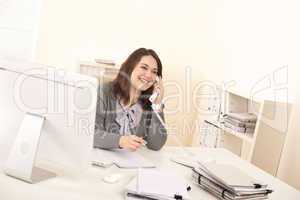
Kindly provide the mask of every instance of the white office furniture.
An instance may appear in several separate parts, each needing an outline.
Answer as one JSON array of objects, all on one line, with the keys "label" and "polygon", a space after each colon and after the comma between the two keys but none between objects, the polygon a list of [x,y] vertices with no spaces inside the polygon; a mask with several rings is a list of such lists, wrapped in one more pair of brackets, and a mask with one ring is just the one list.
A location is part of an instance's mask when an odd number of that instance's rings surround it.
[{"label": "white office furniture", "polygon": [[96,77],[100,79],[100,83],[101,82],[101,78],[103,78],[106,80],[111,80],[115,78],[119,71],[119,66],[106,64],[102,63],[90,62],[82,61],[79,63],[80,67],[80,73],[83,74]]},{"label": "white office furniture", "polygon": [[253,143],[251,155],[251,163],[252,163],[262,169],[275,176],[277,176],[278,169],[280,165],[280,162],[286,139],[286,135],[289,127],[291,108],[292,107],[290,103],[285,103],[265,100],[261,112],[263,115],[256,125],[257,132],[255,136],[255,142]]},{"label": "white office furniture", "polygon": [[280,101],[271,100],[265,97],[253,98],[250,96],[234,90],[226,90],[225,107],[225,112],[249,112],[257,114],[257,120],[254,133],[252,134],[243,134],[221,125],[221,128],[223,137],[219,146],[229,149],[236,154],[249,161],[269,173],[275,176],[277,175],[277,170],[280,163],[281,153],[283,149],[285,141],[285,136],[289,126],[289,118],[291,111],[291,103],[280,100]]},{"label": "white office furniture", "polygon": [[[96,110],[98,82],[97,79],[75,73],[71,73],[30,62],[19,62],[4,60],[0,60],[0,92],[1,96],[0,105],[0,143],[1,147],[0,156],[0,169],[5,171],[8,175],[30,182],[40,181],[44,178],[52,177],[54,173],[45,173],[37,167],[38,163],[51,163],[68,168],[69,171],[74,170],[81,170],[89,167],[88,163],[93,141]],[[40,169],[47,169],[47,166]],[[36,169],[39,169],[36,175]],[[49,174],[51,176],[43,176]]]},{"label": "white office furniture", "polygon": [[[87,200],[97,200],[101,199],[120,200],[124,199],[125,187],[137,173],[138,169],[121,169],[114,167],[108,168],[90,167],[89,170],[79,176],[65,175],[54,178],[34,185],[28,184],[1,174],[0,175],[0,198],[7,200],[17,200],[21,199],[32,200],[41,199],[46,200],[50,199]],[[283,182],[251,164],[243,160],[227,150],[218,148],[214,149],[210,148],[202,148],[186,148],[190,151],[204,157],[215,159],[217,162],[230,163],[240,168],[247,173],[252,176],[267,183],[275,191],[269,197],[270,200],[280,200],[285,199],[292,200],[296,200],[300,199],[300,192]],[[146,157],[152,160],[157,165],[159,170],[177,174],[183,177],[190,185],[193,188],[189,194],[191,200],[196,200],[200,199],[207,200],[212,200],[216,198],[199,188],[196,184],[192,183],[191,173],[191,169],[185,167],[170,161],[170,157],[175,154],[183,154],[182,148],[177,147],[166,147],[157,152],[145,149],[140,152]],[[106,175],[111,173],[121,173],[125,177],[115,184],[108,184],[103,182],[102,178]]]},{"label": "white office furniture", "polygon": [[[249,112],[257,115],[257,120],[254,133],[241,133],[227,127],[223,124],[215,120],[217,115],[203,116],[198,117],[203,120],[205,119],[218,127],[217,129],[212,125],[206,124],[206,129],[200,129],[200,135],[204,136],[207,132],[216,136],[216,145],[214,146],[225,148],[244,159],[252,163],[271,174],[275,176],[277,175],[277,171],[280,163],[281,153],[284,147],[285,138],[289,125],[289,118],[292,106],[286,99],[285,103],[282,99],[276,101],[266,97],[261,97],[257,98],[239,90],[230,89],[232,90],[225,90],[222,100],[222,109],[224,113],[237,112]],[[206,142],[201,141],[202,137],[194,138],[194,141],[200,141],[203,146]]]},{"label": "white office furniture", "polygon": [[[215,116],[211,117],[200,117],[206,120],[215,125],[215,126],[207,124],[207,129],[214,130],[216,137],[218,137],[216,146],[219,147],[225,148],[244,159],[250,161],[250,158],[253,144],[255,143],[255,137],[258,131],[255,128],[255,132],[250,134],[246,133],[240,133],[236,131],[225,126],[217,120],[217,113],[215,113]],[[223,96],[221,100],[222,109],[223,113],[236,112],[252,112],[260,116],[263,102],[252,101],[248,96],[243,96],[238,92],[235,91],[225,90]]]},{"label": "white office furniture", "polygon": [[219,144],[221,131],[218,127],[204,121],[210,121],[214,122],[218,121],[221,111],[221,104],[223,100],[220,87],[214,84],[207,84],[198,91],[197,96],[199,100],[197,102],[197,117],[196,122],[198,130],[194,134],[192,142],[192,146],[211,147],[216,148]]}]

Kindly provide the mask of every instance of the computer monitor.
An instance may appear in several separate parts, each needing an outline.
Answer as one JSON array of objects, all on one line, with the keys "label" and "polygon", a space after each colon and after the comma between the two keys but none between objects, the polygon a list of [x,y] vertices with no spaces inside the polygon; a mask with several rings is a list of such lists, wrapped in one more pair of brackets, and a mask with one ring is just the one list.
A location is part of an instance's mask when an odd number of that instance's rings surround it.
[{"label": "computer monitor", "polygon": [[66,172],[68,173],[79,172],[88,167],[93,143],[94,129],[96,109],[98,82],[96,78],[68,72],[38,64],[25,62],[6,61],[0,60],[0,152],[0,169],[6,174],[28,182],[34,183],[55,175],[49,171],[59,174]]}]

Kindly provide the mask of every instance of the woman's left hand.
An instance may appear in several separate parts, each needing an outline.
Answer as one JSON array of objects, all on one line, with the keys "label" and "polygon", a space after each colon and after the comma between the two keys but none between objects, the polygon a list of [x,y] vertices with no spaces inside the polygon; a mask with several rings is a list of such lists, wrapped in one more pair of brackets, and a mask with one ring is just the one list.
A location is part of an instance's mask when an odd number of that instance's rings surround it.
[{"label": "woman's left hand", "polygon": [[164,93],[163,81],[162,80],[160,76],[158,82],[157,81],[154,85],[154,91],[152,92],[157,92],[158,94],[158,95],[154,102],[156,104],[161,104],[163,99]]}]

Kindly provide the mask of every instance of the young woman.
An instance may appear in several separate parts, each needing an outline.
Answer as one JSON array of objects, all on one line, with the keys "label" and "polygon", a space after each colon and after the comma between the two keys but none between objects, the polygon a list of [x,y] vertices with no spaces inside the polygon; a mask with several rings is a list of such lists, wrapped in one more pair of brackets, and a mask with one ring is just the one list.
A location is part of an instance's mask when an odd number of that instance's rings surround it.
[{"label": "young woman", "polygon": [[[162,101],[164,89],[162,82],[162,64],[157,54],[151,49],[140,48],[133,52],[122,65],[118,74],[115,80],[102,85],[99,90],[98,95],[98,99],[95,130],[94,145],[95,148],[111,149],[118,148],[127,149],[133,151],[137,150],[142,145],[146,145],[149,149],[158,150],[165,144],[167,137],[166,129],[160,121],[158,115],[164,120]],[[149,98],[154,93],[158,94],[152,104]]]}]

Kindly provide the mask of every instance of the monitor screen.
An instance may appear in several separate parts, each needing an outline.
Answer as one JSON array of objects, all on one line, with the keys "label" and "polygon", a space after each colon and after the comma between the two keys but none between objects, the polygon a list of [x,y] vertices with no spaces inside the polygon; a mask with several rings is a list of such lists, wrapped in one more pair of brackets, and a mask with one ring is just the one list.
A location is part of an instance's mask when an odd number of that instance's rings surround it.
[{"label": "monitor screen", "polygon": [[[26,114],[30,113],[44,117],[44,121],[42,129],[35,161],[35,165],[45,166],[57,170],[72,171],[77,172],[88,167],[93,142],[98,83],[96,78],[86,76],[32,63],[20,64],[20,62],[0,62],[0,143],[1,147],[0,154],[0,168],[3,169],[11,150],[20,131],[20,127]],[[55,173],[64,173],[58,171]]]}]

